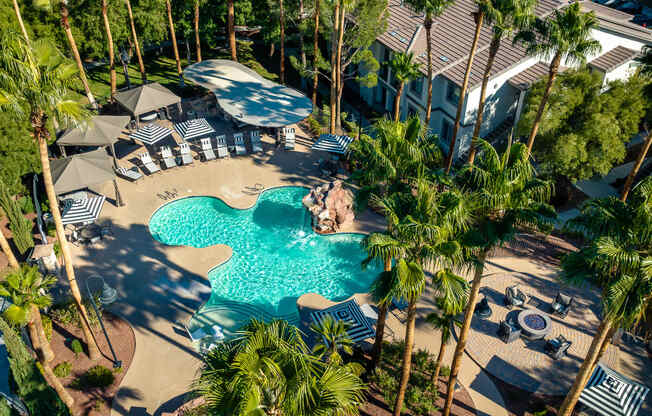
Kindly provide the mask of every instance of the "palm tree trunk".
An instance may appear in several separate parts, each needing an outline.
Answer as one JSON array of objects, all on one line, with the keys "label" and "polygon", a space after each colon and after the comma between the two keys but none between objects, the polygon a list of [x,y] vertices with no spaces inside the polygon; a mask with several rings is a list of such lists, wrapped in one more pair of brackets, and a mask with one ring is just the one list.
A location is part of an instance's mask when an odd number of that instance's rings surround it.
[{"label": "palm tree trunk", "polygon": [[107,8],[107,0],[102,0],[102,15],[106,33],[107,37],[109,57],[110,83],[110,88],[111,102],[113,102],[117,87],[116,88],[117,81],[115,67],[115,61],[113,40],[108,17]]},{"label": "palm tree trunk", "polygon": [[139,63],[139,67],[143,84],[147,82],[147,77],[143,60],[136,31],[135,29],[135,25],[131,7],[130,0],[124,0],[127,6],[130,24],[133,44],[135,45],[136,54]]},{"label": "palm tree trunk", "polygon": [[457,109],[456,116],[449,148],[449,153],[446,160],[446,175],[450,172],[455,151],[455,145],[465,101],[466,93],[468,86],[471,70],[481,31],[484,15],[482,12],[476,12],[474,16],[476,27],[475,33],[466,67],[465,74],[460,94]]},{"label": "palm tree trunk", "polygon": [[75,414],[74,409],[74,398],[70,395],[56,375],[53,372],[49,364],[45,362],[40,362],[44,373],[44,377],[50,386],[54,389],[61,400],[67,406],[70,411],[71,416]]},{"label": "palm tree trunk", "polygon": [[176,37],[174,25],[172,17],[171,3],[170,0],[166,0],[166,4],[168,21],[170,32],[174,55],[175,57],[180,86],[184,86],[184,82],[183,77],[181,66]]},{"label": "palm tree trunk", "polygon": [[338,70],[337,59],[338,46],[337,44],[338,38],[339,18],[340,0],[335,0],[333,16],[334,20],[333,31],[331,38],[331,63],[330,96],[330,112],[329,133],[335,134],[336,120],[336,105],[337,83],[338,78],[337,75],[337,68]]},{"label": "palm tree trunk", "polygon": [[31,123],[34,129],[34,135],[39,147],[40,158],[42,167],[44,185],[49,202],[52,216],[55,224],[57,238],[60,244],[71,294],[74,300],[80,316],[81,326],[87,346],[90,360],[95,360],[99,359],[100,355],[98,347],[91,331],[87,312],[85,307],[82,302],[82,297],[76,279],[72,261],[72,257],[64,229],[53,183],[47,148],[47,140],[49,136],[49,132],[46,126],[46,115],[41,112],[33,112],[31,115]]},{"label": "palm tree trunk", "polygon": [[[31,321],[29,325],[34,329],[30,328],[30,337],[35,336],[38,338],[37,343],[40,349],[39,353],[41,354],[41,358],[46,362],[51,362],[55,357],[50,344],[45,333],[39,309],[36,305],[30,305],[30,311]],[[32,342],[34,342],[34,338],[32,338]]]},{"label": "palm tree trunk", "polygon": [[404,87],[404,83],[400,83],[398,88],[397,90],[397,94],[395,98],[394,109],[394,119],[395,121],[399,121],[400,117],[400,106],[401,98],[403,91]]},{"label": "palm tree trunk", "polygon": [[280,12],[280,83],[285,85],[285,26],[284,5],[283,0],[279,0]]},{"label": "palm tree trunk", "polygon": [[234,0],[227,0],[227,21],[229,42],[231,54],[231,59],[236,62],[238,61],[237,57],[236,42],[234,24]]},{"label": "palm tree trunk", "polygon": [[468,163],[473,165],[476,152],[475,145],[481,129],[486,98],[486,91],[492,67],[497,53],[499,49],[501,40],[500,37],[493,37],[490,47],[488,59],[486,64],[481,87],[479,104],[477,112],[476,120],[469,152]]},{"label": "palm tree trunk", "polygon": [[313,110],[317,108],[317,102],[318,80],[318,70],[317,65],[319,50],[318,40],[319,38],[319,28],[320,8],[320,4],[321,0],[316,0],[314,18],[314,42],[313,46],[314,54],[314,70],[313,81],[312,100]]},{"label": "palm tree trunk", "polygon": [[427,42],[427,70],[428,84],[427,99],[425,120],[425,124],[426,128],[429,128],[430,120],[431,116],[432,98],[432,51],[431,36],[432,20],[432,16],[428,13],[426,13],[424,23],[424,27],[426,32]]},{"label": "palm tree trunk", "polygon": [[29,43],[29,37],[25,27],[17,0],[13,0],[13,5],[18,22],[22,33],[27,43]]},{"label": "palm tree trunk", "polygon": [[549,74],[546,87],[539,106],[527,143],[528,155],[532,153],[533,144],[537,133],[544,110],[550,95],[555,78],[556,78],[561,60],[561,54],[557,53],[554,57],[549,68]]},{"label": "palm tree trunk", "polygon": [[197,62],[202,62],[201,49],[201,44],[199,30],[199,0],[195,0],[194,9],[194,22],[195,40],[196,48]]},{"label": "palm tree trunk", "polygon": [[488,249],[484,249],[478,256],[479,264],[475,267],[475,271],[464,316],[464,320],[460,332],[453,359],[451,366],[451,370],[447,388],[447,393],[445,405],[442,416],[450,416],[451,409],[454,396],[454,389],[461,365],[466,343],[472,320],[476,302],[478,296],[484,269],[484,264],[488,253]]},{"label": "palm tree trunk", "polygon": [[343,91],[342,66],[342,47],[343,43],[345,11],[345,6],[343,2],[340,9],[340,17],[338,29],[337,58],[337,87],[336,110],[335,115],[336,121],[335,121],[337,129],[341,129],[341,99]]},{"label": "palm tree trunk", "polygon": [[627,198],[631,188],[634,180],[646,156],[649,149],[652,144],[652,131],[649,132],[645,142],[637,158],[636,162],[632,168],[627,178],[622,191],[621,197],[621,201],[625,202]]},{"label": "palm tree trunk", "polygon": [[446,345],[447,345],[443,338],[443,333],[440,348],[436,362],[435,369],[433,374],[432,381],[433,381],[435,390],[433,391],[438,391],[438,382],[442,363],[444,354],[446,349]]},{"label": "palm tree trunk", "polygon": [[396,400],[394,406],[393,416],[400,416],[403,405],[404,399],[408,384],[410,375],[411,367],[412,352],[414,344],[414,332],[416,317],[416,299],[409,303],[407,311],[407,322],[405,336],[405,347],[403,357],[401,377],[399,384]]},{"label": "palm tree trunk", "polygon": [[595,363],[603,343],[610,332],[612,324],[611,320],[603,320],[600,325],[586,356],[575,378],[574,382],[561,405],[557,414],[559,416],[569,416],[571,415],[580,395],[593,371]]},{"label": "palm tree trunk", "polygon": [[69,22],[69,13],[67,7],[67,1],[65,0],[60,2],[61,23],[65,33],[79,72],[79,76],[81,80],[90,104],[96,110],[98,106],[90,89],[86,75],[79,53],[75,40],[72,34]]},{"label": "palm tree trunk", "polygon": [[19,264],[6,238],[0,229],[0,246],[3,252],[8,260],[9,266],[15,269],[19,269]]},{"label": "palm tree trunk", "polygon": [[[373,346],[369,371],[373,371],[377,365],[381,357],[384,334],[388,309],[388,304],[382,301],[379,305],[378,318],[376,325],[376,333]],[[390,258],[384,260],[384,271],[387,272],[391,271],[392,263],[392,259]]]},{"label": "palm tree trunk", "polygon": [[[304,7],[303,0],[299,0],[299,27],[300,29],[298,34],[299,38],[300,60],[302,68],[306,68],[307,60],[305,50],[305,45],[303,31],[304,11]],[[306,78],[301,77],[301,85],[302,89],[306,89]]]}]

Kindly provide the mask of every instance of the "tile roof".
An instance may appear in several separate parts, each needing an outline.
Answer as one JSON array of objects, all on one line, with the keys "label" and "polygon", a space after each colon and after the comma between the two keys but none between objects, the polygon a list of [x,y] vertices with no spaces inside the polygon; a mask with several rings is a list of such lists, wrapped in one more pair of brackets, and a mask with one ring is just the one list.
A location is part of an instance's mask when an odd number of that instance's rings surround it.
[{"label": "tile roof", "polygon": [[511,77],[508,81],[511,85],[519,89],[524,90],[528,89],[533,83],[547,75],[550,67],[546,64],[538,61],[538,63]]},{"label": "tile roof", "polygon": [[602,55],[589,62],[588,65],[603,72],[608,72],[625,63],[630,61],[638,55],[638,52],[621,46],[618,46]]},{"label": "tile roof", "polygon": [[652,30],[629,21],[634,16],[603,5],[585,0],[581,0],[580,4],[582,11],[586,12],[593,11],[598,19],[600,28],[615,32],[620,34],[638,39],[652,45]]}]

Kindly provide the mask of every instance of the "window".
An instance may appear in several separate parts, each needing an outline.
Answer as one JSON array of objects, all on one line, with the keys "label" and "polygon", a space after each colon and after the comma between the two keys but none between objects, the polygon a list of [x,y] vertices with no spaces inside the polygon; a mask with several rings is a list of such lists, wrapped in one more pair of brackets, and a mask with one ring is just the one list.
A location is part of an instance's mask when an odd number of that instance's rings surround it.
[{"label": "window", "polygon": [[461,88],[449,80],[447,84],[446,96],[446,100],[450,103],[456,106],[458,105],[460,97],[461,92]]},{"label": "window", "polygon": [[386,81],[389,82],[389,62],[391,57],[389,48],[383,48],[384,53],[383,58],[384,59],[380,62],[381,68],[381,78]]},{"label": "window", "polygon": [[424,81],[424,77],[419,77],[419,78],[413,81],[409,84],[409,89],[412,94],[418,97],[421,97],[422,95]]},{"label": "window", "polygon": [[443,118],[442,120],[441,135],[442,142],[448,145],[450,143],[452,136],[453,128],[453,124],[449,121],[447,119]]}]

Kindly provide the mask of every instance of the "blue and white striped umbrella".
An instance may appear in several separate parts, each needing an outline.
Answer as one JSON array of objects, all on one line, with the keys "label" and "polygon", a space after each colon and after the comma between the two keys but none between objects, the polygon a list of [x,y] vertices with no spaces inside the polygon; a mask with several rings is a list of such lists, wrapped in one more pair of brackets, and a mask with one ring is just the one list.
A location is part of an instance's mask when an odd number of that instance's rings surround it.
[{"label": "blue and white striped umbrella", "polygon": [[587,384],[580,396],[579,401],[588,407],[605,416],[635,416],[638,412],[645,399],[650,389],[631,380],[605,366],[598,364]]},{"label": "blue and white striped umbrella", "polygon": [[321,324],[326,316],[330,316],[336,321],[343,321],[348,322],[351,326],[347,329],[347,333],[353,342],[356,343],[374,336],[375,332],[372,326],[364,315],[360,307],[354,299],[338,304],[323,310],[316,311],[311,314],[313,322],[317,324]]},{"label": "blue and white striped umbrella", "polygon": [[146,125],[130,135],[129,137],[132,139],[138,140],[147,145],[152,145],[166,137],[172,134],[172,130],[157,124],[152,123]]},{"label": "blue and white striped umbrella", "polygon": [[314,150],[318,150],[325,151],[333,153],[342,154],[346,153],[350,144],[354,139],[354,138],[347,136],[336,135],[330,134],[322,134],[314,144],[311,148]]},{"label": "blue and white striped umbrella", "polygon": [[193,119],[175,124],[175,129],[184,140],[189,140],[201,137],[207,135],[215,133],[215,131],[213,128],[205,118],[200,118],[196,119]]},{"label": "blue and white striped umbrella", "polygon": [[73,201],[71,206],[66,212],[62,212],[62,224],[74,224],[87,222],[96,220],[100,213],[106,198],[104,195],[99,195],[83,199]]}]

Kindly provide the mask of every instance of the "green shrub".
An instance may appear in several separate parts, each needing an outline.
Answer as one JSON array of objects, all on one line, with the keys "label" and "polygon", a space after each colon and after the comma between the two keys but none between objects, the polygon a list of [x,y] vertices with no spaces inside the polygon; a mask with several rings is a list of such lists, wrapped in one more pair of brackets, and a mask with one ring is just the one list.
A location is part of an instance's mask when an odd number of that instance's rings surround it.
[{"label": "green shrub", "polygon": [[0,416],[13,416],[15,413],[9,405],[4,397],[0,397]]},{"label": "green shrub", "polygon": [[439,409],[435,404],[436,400],[436,395],[434,401],[432,395],[415,386],[408,386],[406,393],[406,407],[418,415],[427,415],[435,412]]},{"label": "green shrub", "polygon": [[26,195],[19,198],[18,198],[17,202],[21,210],[24,214],[28,214],[36,212],[35,211],[35,210],[32,198],[28,195]]},{"label": "green shrub", "polygon": [[53,331],[52,321],[50,317],[46,315],[41,315],[42,323],[45,335],[48,342],[51,342],[52,336],[52,329]]},{"label": "green shrub", "polygon": [[24,217],[23,213],[19,205],[13,198],[4,182],[0,181],[0,205],[5,213],[9,221],[9,228],[13,235],[13,240],[16,247],[21,254],[23,254],[34,245],[32,234],[33,225],[31,221]]},{"label": "green shrub", "polygon": [[80,389],[98,388],[103,389],[113,384],[115,377],[111,369],[105,367],[100,365],[98,365],[91,368],[82,375],[76,380],[74,381],[72,387]]},{"label": "green shrub", "polygon": [[447,366],[442,366],[440,370],[440,377],[441,377],[445,378],[450,376],[450,368]]},{"label": "green shrub", "polygon": [[[76,326],[77,328],[81,328],[81,322],[77,307],[73,299],[70,298],[63,302],[53,305],[49,313],[51,318],[65,326]],[[88,312],[88,316],[91,326],[95,327],[99,325],[99,322],[91,304],[89,299],[84,298],[83,303]],[[99,314],[102,315],[102,310],[98,295],[94,294],[95,303],[98,307]]]},{"label": "green shrub", "polygon": [[311,133],[315,136],[316,136],[320,135],[322,131],[322,127],[318,120],[312,117],[312,115],[307,118],[307,122],[309,126]]},{"label": "green shrub", "polygon": [[51,237],[55,237],[56,235],[56,227],[54,223],[48,223],[46,226],[46,232],[47,236]]},{"label": "green shrub", "polygon": [[72,364],[69,362],[65,361],[61,363],[60,363],[54,367],[53,371],[56,376],[60,378],[64,378],[71,374],[70,373],[72,369]]},{"label": "green shrub", "polygon": [[83,348],[81,342],[77,339],[73,339],[70,347],[74,354],[75,354],[75,358],[77,358],[79,354],[83,353]]}]

